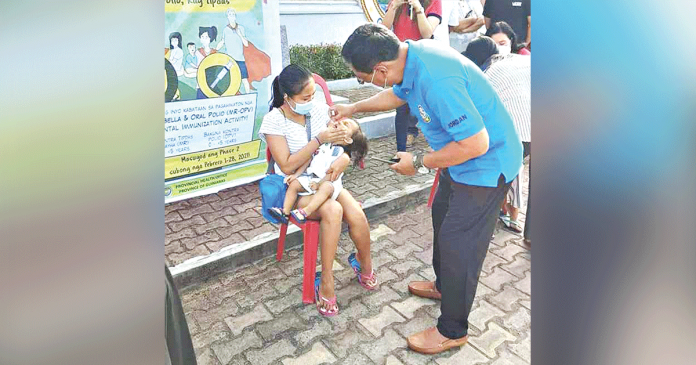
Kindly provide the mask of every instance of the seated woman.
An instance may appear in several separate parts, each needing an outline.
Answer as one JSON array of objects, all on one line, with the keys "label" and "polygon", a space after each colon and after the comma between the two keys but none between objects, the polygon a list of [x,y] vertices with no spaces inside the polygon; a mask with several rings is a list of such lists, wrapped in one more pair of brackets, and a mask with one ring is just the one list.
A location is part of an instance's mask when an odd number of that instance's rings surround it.
[{"label": "seated woman", "polygon": [[501,55],[506,55],[512,53],[523,55],[531,55],[531,52],[525,48],[525,43],[518,43],[517,36],[513,29],[505,21],[500,21],[491,25],[486,31],[485,35],[492,38],[498,46]]},{"label": "seated woman", "polygon": [[[275,207],[269,209],[269,213],[280,221],[287,224],[290,213],[297,221],[301,223],[329,198],[336,199],[342,190],[342,175],[330,182],[330,176],[326,174],[332,163],[345,153],[349,155],[354,166],[358,166],[367,153],[368,147],[367,137],[363,134],[357,122],[349,119],[345,119],[340,122],[331,122],[330,126],[337,129],[339,123],[354,131],[350,139],[333,145],[328,143],[324,144],[315,152],[313,157],[302,166],[293,174],[286,177],[284,182],[288,185],[282,209]],[[290,212],[299,195],[312,195],[312,199],[305,208],[299,208]]]},{"label": "seated woman", "polygon": [[[306,68],[296,65],[288,65],[273,82],[273,97],[269,113],[265,116],[259,131],[259,137],[267,143],[275,164],[275,172],[283,176],[294,174],[301,167],[309,161],[323,143],[341,143],[353,135],[356,124],[344,123],[328,127],[329,119],[329,107],[322,103],[313,103],[315,84],[311,74]],[[347,190],[342,189],[335,200],[329,199],[322,203],[308,218],[320,220],[320,244],[322,273],[317,275],[315,283],[315,294],[317,302],[317,309],[323,316],[331,316],[337,314],[339,310],[334,291],[334,281],[332,267],[336,252],[343,220],[348,224],[350,236],[356,246],[357,254],[353,253],[348,258],[349,263],[358,276],[358,281],[366,288],[372,290],[376,288],[376,279],[371,260],[369,226],[365,215],[360,205]],[[343,172],[350,162],[350,157],[344,153],[330,165],[326,172],[330,181],[335,181]],[[312,196],[301,196],[297,202],[297,207],[304,208],[311,202]]]}]

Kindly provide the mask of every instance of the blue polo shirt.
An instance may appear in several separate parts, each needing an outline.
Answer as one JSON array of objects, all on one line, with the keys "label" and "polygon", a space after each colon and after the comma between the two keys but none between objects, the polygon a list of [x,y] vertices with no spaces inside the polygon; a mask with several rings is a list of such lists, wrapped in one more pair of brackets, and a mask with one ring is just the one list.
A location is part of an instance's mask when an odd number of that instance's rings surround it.
[{"label": "blue polo shirt", "polygon": [[397,97],[408,102],[412,114],[418,118],[418,125],[429,144],[436,151],[454,141],[460,141],[476,134],[486,128],[490,139],[488,151],[483,155],[448,168],[453,180],[463,184],[496,188],[501,172],[507,182],[513,181],[520,170],[523,158],[522,145],[514,127],[513,120],[484,74],[475,64],[450,47],[445,47],[433,40],[421,40],[419,41],[406,41],[409,46],[402,83],[393,86],[393,91]]}]

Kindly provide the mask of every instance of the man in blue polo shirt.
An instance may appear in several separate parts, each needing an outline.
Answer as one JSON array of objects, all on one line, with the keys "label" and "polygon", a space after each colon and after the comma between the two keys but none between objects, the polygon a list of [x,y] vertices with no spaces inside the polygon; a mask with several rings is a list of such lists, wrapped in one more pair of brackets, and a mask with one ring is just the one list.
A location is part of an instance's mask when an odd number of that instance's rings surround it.
[{"label": "man in blue polo shirt", "polygon": [[384,91],[370,98],[356,103],[331,107],[332,118],[336,120],[361,112],[390,110],[407,103],[418,119],[418,125],[434,151],[423,155],[399,152],[400,162],[390,166],[399,174],[410,175],[436,168],[441,169],[439,186],[432,208],[434,238],[433,264],[436,282],[413,282],[409,284],[409,291],[416,295],[441,300],[441,314],[437,326],[408,337],[408,346],[419,353],[434,354],[467,343],[468,317],[474,299],[481,269],[504,195],[521,167],[522,145],[514,127],[512,119],[483,73],[475,64],[449,47],[445,47],[432,40],[408,41],[402,43],[384,25],[369,23],[357,28],[343,46],[342,56],[359,80],[386,87]]}]

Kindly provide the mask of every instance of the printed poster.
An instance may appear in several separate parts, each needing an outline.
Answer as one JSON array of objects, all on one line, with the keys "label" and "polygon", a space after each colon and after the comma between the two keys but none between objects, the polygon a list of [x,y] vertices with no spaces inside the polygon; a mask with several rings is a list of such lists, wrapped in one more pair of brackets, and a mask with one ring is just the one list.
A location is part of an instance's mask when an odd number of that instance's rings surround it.
[{"label": "printed poster", "polygon": [[165,151],[165,203],[213,192],[259,179],[266,171],[265,144],[260,141],[257,134],[263,116],[268,110],[268,103],[271,96],[272,66],[271,56],[279,52],[279,45],[266,35],[272,28],[266,22],[270,10],[266,0],[165,0],[164,79],[165,112],[164,123]]}]

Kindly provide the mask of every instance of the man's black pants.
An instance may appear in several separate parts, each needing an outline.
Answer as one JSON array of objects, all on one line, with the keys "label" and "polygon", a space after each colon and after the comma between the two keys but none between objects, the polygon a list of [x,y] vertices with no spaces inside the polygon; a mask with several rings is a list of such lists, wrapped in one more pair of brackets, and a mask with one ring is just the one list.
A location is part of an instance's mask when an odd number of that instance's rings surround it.
[{"label": "man's black pants", "polygon": [[436,277],[436,286],[442,295],[441,312],[437,327],[440,333],[446,337],[454,339],[464,337],[468,331],[468,318],[474,299],[483,262],[487,252],[501,204],[510,184],[506,182],[502,174],[498,181],[498,186],[493,188],[461,184],[452,181],[447,169],[442,169],[438,188],[432,207],[432,217],[434,237],[433,266]]}]

